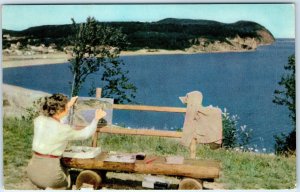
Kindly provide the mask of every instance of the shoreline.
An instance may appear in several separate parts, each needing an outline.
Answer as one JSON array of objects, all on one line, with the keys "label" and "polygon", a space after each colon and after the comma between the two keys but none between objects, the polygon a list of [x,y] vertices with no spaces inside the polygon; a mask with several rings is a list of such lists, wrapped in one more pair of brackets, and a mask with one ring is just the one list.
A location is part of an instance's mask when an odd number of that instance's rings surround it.
[{"label": "shoreline", "polygon": [[[63,52],[58,52],[54,53],[48,54],[24,55],[2,55],[2,68],[20,67],[35,66],[41,65],[56,64],[67,63],[70,58],[71,57],[67,54]],[[202,52],[198,51],[198,52],[187,51],[177,50],[170,50],[158,49],[153,51],[146,49],[139,49],[141,50],[133,51],[122,51],[119,56],[135,56],[158,55],[173,55],[178,54],[185,55],[215,53],[222,53],[243,52],[247,52],[256,51],[254,50],[236,50],[224,51]]]},{"label": "shoreline", "polygon": [[[2,68],[21,67],[33,66],[53,64],[60,64],[69,62],[70,56],[64,52],[61,51],[53,53],[46,54],[24,55],[2,55]],[[209,51],[189,50],[184,51],[182,50],[175,50],[155,49],[141,49],[134,51],[122,51],[119,56],[135,56],[158,55],[172,55],[176,54],[185,55],[199,54],[226,53],[249,52],[257,51],[255,49],[246,50],[244,49],[239,49],[233,50],[229,49],[225,49]],[[294,38],[278,38],[275,40],[290,40],[294,41]],[[270,44],[262,44],[257,47],[272,45]]]}]

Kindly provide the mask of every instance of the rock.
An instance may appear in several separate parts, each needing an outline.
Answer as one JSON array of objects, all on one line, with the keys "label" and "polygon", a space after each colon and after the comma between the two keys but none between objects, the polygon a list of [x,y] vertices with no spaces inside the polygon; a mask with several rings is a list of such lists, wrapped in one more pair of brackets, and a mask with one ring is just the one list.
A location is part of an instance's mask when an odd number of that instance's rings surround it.
[{"label": "rock", "polygon": [[3,101],[8,105],[3,105],[3,112],[4,116],[18,117],[22,117],[22,115],[26,115],[26,108],[32,107],[34,101],[35,101],[40,98],[45,96],[49,96],[51,94],[44,92],[31,90],[15,86],[5,84],[4,83],[2,87],[3,91]]},{"label": "rock", "polygon": [[[272,37],[270,34],[266,33],[266,34],[262,34],[268,36],[268,40],[264,40],[264,42],[263,42],[256,38],[249,38],[251,37],[241,38],[238,34],[236,37],[232,38],[226,38],[227,43],[226,41],[222,42],[218,40],[212,42],[207,39],[203,38],[199,38],[195,40],[193,40],[193,42],[197,42],[199,43],[193,45],[189,48],[186,49],[187,52],[195,53],[206,52],[219,52],[240,51],[248,51],[255,50],[258,46],[266,43],[267,42],[272,42]],[[264,33],[264,31],[260,32]]]}]

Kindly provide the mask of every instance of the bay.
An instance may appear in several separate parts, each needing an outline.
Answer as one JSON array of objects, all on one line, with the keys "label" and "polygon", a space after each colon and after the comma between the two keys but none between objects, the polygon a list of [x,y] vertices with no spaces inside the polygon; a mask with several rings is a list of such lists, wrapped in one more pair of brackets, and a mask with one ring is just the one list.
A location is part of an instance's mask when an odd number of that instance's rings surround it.
[{"label": "bay", "polygon": [[[230,114],[239,116],[239,125],[245,125],[253,130],[251,144],[260,150],[266,148],[268,153],[274,151],[274,135],[291,132],[291,121],[288,116],[289,112],[286,107],[276,105],[271,101],[274,97],[274,90],[279,88],[278,83],[285,72],[284,68],[289,56],[295,52],[295,39],[277,39],[273,45],[259,47],[256,51],[246,52],[213,53],[195,54],[150,55],[126,56],[121,57],[127,65],[123,67],[129,71],[129,78],[138,87],[136,102],[145,105],[184,107],[178,98],[193,90],[201,91],[204,97],[203,102],[204,106],[210,105],[217,106],[222,109],[226,108]],[[53,93],[60,92],[69,95],[70,91],[69,81],[73,78],[67,64],[57,64],[55,65],[48,65],[8,68],[3,69],[3,82],[5,83]],[[174,130],[182,128],[184,118],[183,114],[157,113],[151,112],[119,111],[114,110],[113,122],[127,127]],[[89,76],[79,95],[86,96],[93,81],[97,87],[103,87],[103,83],[99,81],[101,72]]]}]

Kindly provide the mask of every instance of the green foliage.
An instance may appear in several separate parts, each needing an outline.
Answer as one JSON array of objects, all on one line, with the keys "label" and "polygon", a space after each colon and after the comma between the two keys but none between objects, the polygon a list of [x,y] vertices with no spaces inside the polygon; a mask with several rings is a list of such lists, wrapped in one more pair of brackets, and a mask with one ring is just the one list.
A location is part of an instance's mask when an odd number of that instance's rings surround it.
[{"label": "green foliage", "polygon": [[[85,23],[78,25],[72,18],[73,24],[73,32],[74,36],[70,38],[71,45],[73,46],[73,57],[70,68],[73,75],[72,90],[72,96],[78,95],[83,82],[86,80],[87,76],[102,69],[103,73],[101,80],[108,84],[103,89],[104,96],[109,97],[113,97],[118,102],[132,102],[136,92],[136,88],[129,80],[127,76],[128,71],[124,71],[120,66],[125,64],[119,57],[120,51],[127,45],[126,36],[122,33],[120,29],[101,24],[91,17],[88,17]],[[92,95],[93,91],[88,94]]]},{"label": "green foliage", "polygon": [[[196,39],[201,37],[205,38],[209,41],[212,42],[216,41],[227,42],[226,38],[230,38],[238,36],[241,37],[247,37],[261,39],[261,36],[256,32],[259,30],[263,30],[272,35],[267,29],[257,23],[248,21],[241,21],[231,24],[227,24],[214,21],[204,20],[180,19],[168,18],[155,22],[107,22],[100,24],[106,28],[110,27],[111,29],[120,28],[122,29],[122,33],[127,35],[127,38],[129,42],[127,49],[134,50],[143,48],[156,49],[169,49],[171,50],[178,49],[182,50],[189,47],[193,44],[198,44],[194,42],[191,44],[190,40]],[[16,36],[27,36],[27,38],[18,40],[23,44],[26,45],[29,37],[34,45],[43,42],[46,46],[49,44],[54,43],[59,47],[70,45],[64,39],[66,35],[71,35],[75,34],[74,30],[71,30],[71,25],[59,25],[61,26],[53,25],[34,27],[19,32],[4,30],[2,34],[10,34]],[[3,44],[4,48],[10,45],[4,39]],[[34,43],[33,40],[40,40]]]},{"label": "green foliage", "polygon": [[280,82],[278,84],[283,88],[280,90],[276,90],[274,91],[275,95],[273,102],[279,105],[287,106],[290,112],[289,116],[292,120],[292,131],[287,135],[281,134],[281,136],[275,136],[275,142],[276,140],[275,149],[276,153],[280,154],[284,153],[285,154],[295,153],[296,151],[296,105],[295,74],[295,55],[291,55],[288,59],[288,64],[284,66],[284,69],[287,70],[287,74],[283,75]]},{"label": "green foliage", "polygon": [[26,114],[24,115],[22,115],[22,120],[29,121],[29,122],[31,121],[38,116],[39,116],[40,112],[40,109],[41,105],[40,107],[43,98],[40,98],[35,101],[34,101],[32,106],[25,109],[26,110]]},{"label": "green foliage", "polygon": [[288,73],[282,76],[281,81],[277,84],[281,85],[283,90],[276,90],[274,91],[275,95],[273,102],[279,105],[283,105],[288,107],[290,113],[289,115],[293,122],[294,127],[295,126],[296,120],[296,105],[295,107],[296,100],[295,81],[295,55],[291,55],[288,59],[288,64],[284,66],[284,68]]},{"label": "green foliage", "polygon": [[228,148],[233,148],[237,146],[237,142],[238,138],[237,137],[237,121],[235,117],[235,116],[230,117],[229,114],[225,112],[222,116],[223,134],[222,146]]},{"label": "green foliage", "polygon": [[238,127],[238,122],[239,116],[235,115],[230,116],[230,115],[225,108],[224,111],[222,115],[223,135],[223,139],[222,144],[223,147],[228,148],[242,147],[244,151],[248,150],[249,144],[252,134],[252,129],[250,129],[245,125]]},{"label": "green foliage", "polygon": [[123,71],[121,65],[124,65],[124,62],[119,60],[114,60],[116,61],[111,61],[110,64],[104,66],[104,72],[102,76],[102,81],[107,82],[105,86],[103,88],[103,97],[112,98],[114,98],[114,102],[117,103],[132,103],[136,93],[137,89],[134,84],[130,83],[129,79],[126,75],[130,72],[126,71]]},{"label": "green foliage", "polygon": [[250,152],[235,152],[232,150],[220,150],[217,152],[208,151],[208,150],[204,152],[203,151],[202,156],[209,157],[213,157],[213,159],[220,160],[222,163],[222,175],[220,179],[220,182],[225,184],[225,189],[239,189],[237,190],[246,189],[294,189],[296,182],[296,158],[294,157],[287,158],[280,156],[271,155],[267,154],[257,154]]},{"label": "green foliage", "polygon": [[8,118],[4,117],[3,120],[3,165],[4,183],[6,189],[21,189],[17,184],[24,181],[27,176],[24,168],[28,165],[28,160],[31,158],[32,152],[33,125],[31,121],[14,118]]},{"label": "green foliage", "polygon": [[4,166],[8,165],[9,164],[13,164],[18,167],[20,166],[24,166],[25,162],[20,159],[29,159],[31,156],[31,148],[33,132],[33,125],[32,121],[25,120],[21,120],[16,118],[4,118],[3,127],[3,138],[4,146],[3,144],[4,160]]},{"label": "green foliage", "polygon": [[[217,150],[212,150],[205,146],[197,146],[197,158],[204,159],[218,160],[221,162],[222,172],[221,177],[215,181],[223,184],[225,189],[291,189],[295,188],[296,178],[296,157],[289,157],[277,156],[266,154],[256,154],[249,152],[236,152],[230,149],[225,149],[221,148]],[[4,173],[4,181],[6,189],[18,189],[20,190],[24,181],[29,182],[24,169],[28,162],[32,153],[31,148],[33,132],[33,127],[32,122],[20,119],[10,118],[4,118],[3,127],[3,135],[4,143],[3,147]],[[101,145],[102,149],[106,151],[137,152],[145,152],[146,154],[161,155],[179,155],[188,158],[189,154],[188,149],[180,145],[177,140],[164,138],[122,135],[102,134],[98,141]],[[90,146],[90,140],[86,140],[84,144]]]},{"label": "green foliage", "polygon": [[279,137],[278,135],[274,136],[275,138],[275,151],[277,154],[292,155],[296,154],[296,130],[292,130],[288,135],[283,134],[283,132]]}]

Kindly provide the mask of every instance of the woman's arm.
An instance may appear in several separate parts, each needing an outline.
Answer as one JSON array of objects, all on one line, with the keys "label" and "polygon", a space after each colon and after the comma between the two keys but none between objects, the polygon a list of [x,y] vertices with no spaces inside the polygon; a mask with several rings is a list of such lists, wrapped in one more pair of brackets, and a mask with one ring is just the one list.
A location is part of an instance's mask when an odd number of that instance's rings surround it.
[{"label": "woman's arm", "polygon": [[78,96],[74,96],[76,97],[72,97],[70,101],[66,104],[67,110],[68,110],[74,105],[78,98]]},{"label": "woman's arm", "polygon": [[101,109],[97,109],[95,113],[95,117],[92,122],[88,126],[84,128],[79,130],[73,129],[68,125],[70,127],[68,135],[68,140],[83,140],[88,138],[94,134],[96,130],[98,121],[102,118],[106,116],[106,112]]}]

